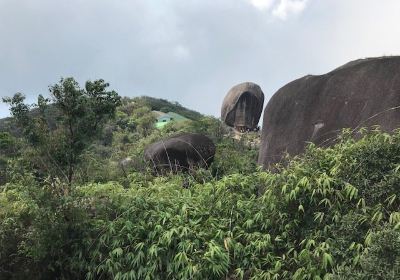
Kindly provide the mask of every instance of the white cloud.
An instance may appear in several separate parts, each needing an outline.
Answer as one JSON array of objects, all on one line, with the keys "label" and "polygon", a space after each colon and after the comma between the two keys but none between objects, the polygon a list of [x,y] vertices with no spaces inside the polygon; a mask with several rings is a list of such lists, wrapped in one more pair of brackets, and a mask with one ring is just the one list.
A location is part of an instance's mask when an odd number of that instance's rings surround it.
[{"label": "white cloud", "polygon": [[[27,93],[28,102],[34,102],[37,93],[47,94],[47,86],[58,81],[59,77],[75,76],[80,82],[90,79],[104,78],[122,96],[132,96],[145,94],[161,98],[178,101],[182,104],[205,114],[218,115],[223,98],[231,86],[243,81],[254,81],[262,87],[267,101],[274,92],[288,82],[307,74],[320,74],[325,73],[351,60],[363,57],[387,54],[400,54],[400,36],[393,36],[400,33],[400,0],[385,0],[385,5],[376,0],[324,0],[320,1],[244,0],[195,0],[191,1],[173,0],[167,1],[151,0],[121,1],[97,0],[33,0],[0,1],[0,74],[0,98],[18,92]],[[8,108],[0,102],[0,117],[8,115]],[[288,21],[297,17],[301,11],[301,20]],[[60,17],[69,19],[67,25]],[[282,24],[284,17],[288,22]]]},{"label": "white cloud", "polygon": [[282,20],[287,20],[288,16],[300,14],[305,8],[307,4],[308,0],[280,0],[278,4],[276,5],[275,6],[272,12],[273,15],[278,18]]},{"label": "white cloud", "polygon": [[260,11],[269,13],[273,16],[281,20],[286,20],[290,16],[294,16],[301,13],[306,7],[308,0],[248,0],[250,4]]},{"label": "white cloud", "polygon": [[186,46],[180,45],[178,45],[174,47],[173,53],[176,58],[180,60],[185,60],[189,58],[190,56],[190,51]]},{"label": "white cloud", "polygon": [[260,10],[267,10],[272,7],[273,3],[274,5],[275,0],[250,0],[250,3],[255,7]]}]

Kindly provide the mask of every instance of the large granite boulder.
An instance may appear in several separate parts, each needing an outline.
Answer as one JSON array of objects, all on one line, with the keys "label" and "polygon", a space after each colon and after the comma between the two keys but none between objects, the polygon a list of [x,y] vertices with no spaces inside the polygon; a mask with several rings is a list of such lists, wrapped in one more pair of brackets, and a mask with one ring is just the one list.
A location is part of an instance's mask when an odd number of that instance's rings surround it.
[{"label": "large granite boulder", "polygon": [[151,164],[155,171],[162,173],[169,172],[188,171],[194,168],[202,167],[207,168],[213,161],[215,153],[215,146],[211,139],[201,134],[191,133],[182,133],[152,144],[145,149],[145,159]]},{"label": "large granite boulder", "polygon": [[235,86],[229,90],[223,101],[223,104],[221,110],[221,118],[227,125],[235,128],[239,131],[253,130],[257,127],[262,111],[264,100],[264,95],[260,87],[256,84],[249,82],[245,82]]},{"label": "large granite boulder", "polygon": [[291,155],[296,155],[304,151],[307,142],[312,142],[321,146],[325,146],[333,144],[337,138],[338,133],[344,128],[350,128],[354,130],[363,127],[369,127],[373,125],[380,125],[382,130],[387,131],[400,127],[400,102],[400,56],[363,59],[351,62],[326,74],[317,76],[309,75],[291,82],[280,89],[275,93],[266,106],[264,113],[261,144],[259,158],[259,163],[266,168],[272,164],[281,161],[282,155],[286,152]]}]

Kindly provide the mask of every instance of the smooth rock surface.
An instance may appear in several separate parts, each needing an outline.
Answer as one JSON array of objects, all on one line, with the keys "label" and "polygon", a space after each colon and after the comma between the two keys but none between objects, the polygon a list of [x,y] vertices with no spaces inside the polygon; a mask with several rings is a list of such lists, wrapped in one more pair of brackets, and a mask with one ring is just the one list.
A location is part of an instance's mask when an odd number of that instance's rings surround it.
[{"label": "smooth rock surface", "polygon": [[257,126],[262,112],[264,100],[264,95],[260,87],[256,84],[250,82],[246,82],[237,85],[230,89],[223,101],[221,109],[221,118],[227,125],[235,128],[240,131],[247,130],[254,130]]},{"label": "smooth rock surface", "polygon": [[157,172],[172,172],[187,171],[191,169],[200,167],[207,168],[213,162],[215,153],[215,146],[211,139],[201,134],[193,133],[182,133],[152,144],[145,149],[145,158]]},{"label": "smooth rock surface", "polygon": [[369,58],[350,62],[326,74],[317,76],[309,75],[289,83],[277,91],[269,101],[264,111],[261,144],[259,158],[259,163],[266,168],[272,164],[281,161],[283,153],[287,152],[291,155],[296,155],[303,152],[307,142],[312,142],[318,145],[327,146],[335,143],[338,134],[344,128],[350,128],[354,130],[363,127],[369,127],[375,125],[380,125],[382,130],[387,131],[400,127],[400,68],[400,56],[389,57]]}]

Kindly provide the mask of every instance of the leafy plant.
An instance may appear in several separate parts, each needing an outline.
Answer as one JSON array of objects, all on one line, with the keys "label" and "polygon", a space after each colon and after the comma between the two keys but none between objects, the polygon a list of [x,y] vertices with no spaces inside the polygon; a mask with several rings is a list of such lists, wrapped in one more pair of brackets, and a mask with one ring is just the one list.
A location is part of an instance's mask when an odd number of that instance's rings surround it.
[{"label": "leafy plant", "polygon": [[[51,174],[65,177],[70,186],[72,183],[76,166],[80,161],[80,155],[96,137],[106,122],[114,116],[116,108],[120,103],[120,98],[115,91],[107,91],[108,84],[102,80],[98,80],[93,82],[87,81],[84,89],[80,89],[78,83],[72,78],[61,79],[59,83],[52,86],[50,88],[52,106],[56,108],[55,127],[52,127],[46,114],[49,100],[39,95],[37,104],[29,106],[23,102],[25,98],[22,94],[18,93],[11,98],[3,98],[3,101],[11,105],[10,111],[17,123],[22,129],[23,134],[27,141],[37,152],[40,163]],[[34,117],[29,113],[32,106],[38,109],[39,117]]]},{"label": "leafy plant", "polygon": [[[84,181],[65,193],[69,181],[57,180],[38,180],[21,158],[12,159],[8,167],[13,179],[0,188],[0,278],[67,279],[359,279],[396,279],[399,272],[400,246],[400,130],[389,134],[377,130],[363,131],[354,138],[350,132],[344,132],[335,146],[323,148],[310,144],[304,154],[288,160],[287,166],[275,166],[274,172],[258,170],[255,164],[256,151],[248,145],[250,139],[240,142],[224,137],[216,141],[219,150],[212,170],[155,177],[138,161],[147,144],[180,130],[201,130],[205,133],[216,133],[220,127],[217,120],[205,119],[197,125],[189,122],[181,126],[166,126],[166,130],[151,130],[145,138],[139,130],[118,125],[119,120],[128,119],[142,111],[145,116],[149,111],[128,102],[118,109],[117,120],[108,123],[112,128],[112,140],[107,147],[95,142],[81,154],[82,163],[92,163],[81,174],[96,179]],[[116,172],[118,160],[128,155],[137,165],[124,174]]]}]

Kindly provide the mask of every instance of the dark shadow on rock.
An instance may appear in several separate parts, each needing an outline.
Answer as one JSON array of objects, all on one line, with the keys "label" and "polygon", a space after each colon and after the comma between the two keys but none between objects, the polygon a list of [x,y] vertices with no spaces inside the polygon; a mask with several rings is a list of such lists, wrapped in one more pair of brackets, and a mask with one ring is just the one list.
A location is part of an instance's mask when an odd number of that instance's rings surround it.
[{"label": "dark shadow on rock", "polygon": [[230,89],[223,101],[221,109],[221,118],[227,125],[235,128],[241,132],[248,131],[256,129],[261,115],[264,101],[264,95],[260,87],[256,84],[250,82],[246,82],[237,85]]},{"label": "dark shadow on rock", "polygon": [[145,158],[151,165],[157,174],[164,174],[170,172],[176,173],[182,171],[189,171],[196,168],[208,168],[211,163],[213,162],[215,153],[215,146],[211,139],[201,134],[191,133],[182,133],[184,134],[179,134],[152,144],[145,149]]}]

